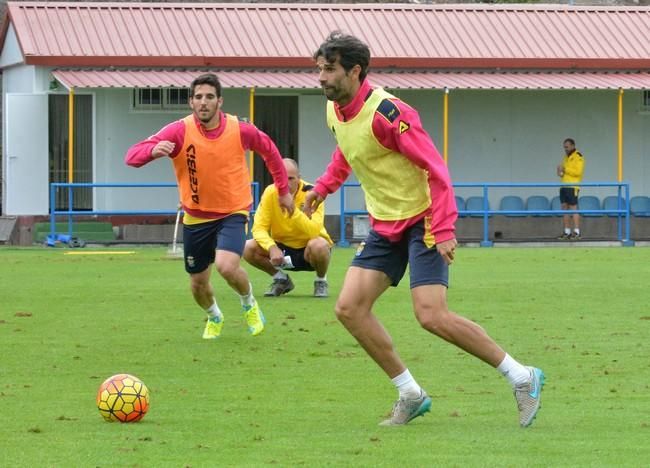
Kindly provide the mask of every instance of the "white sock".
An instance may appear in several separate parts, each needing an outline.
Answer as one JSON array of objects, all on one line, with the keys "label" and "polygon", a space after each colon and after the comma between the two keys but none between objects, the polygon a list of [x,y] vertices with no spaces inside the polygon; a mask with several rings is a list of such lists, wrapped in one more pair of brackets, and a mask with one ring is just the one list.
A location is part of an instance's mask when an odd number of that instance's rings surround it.
[{"label": "white sock", "polygon": [[578,235],[580,235],[580,229],[578,228],[574,228],[574,233]]},{"label": "white sock", "polygon": [[565,227],[564,232],[566,235],[570,235],[571,234],[571,230],[570,228],[566,228]]},{"label": "white sock", "polygon": [[252,285],[249,281],[249,290],[248,294],[240,295],[240,299],[242,306],[252,306],[255,301],[253,294],[253,290]]},{"label": "white sock", "polygon": [[223,315],[218,306],[215,299],[213,299],[213,304],[205,310],[210,318],[217,319],[220,321],[223,319]]},{"label": "white sock", "polygon": [[322,277],[321,277],[317,275],[316,276],[316,281],[327,281],[327,276],[325,275]]},{"label": "white sock", "polygon": [[288,277],[288,276],[284,271],[280,270],[278,270],[273,276],[274,279],[282,280],[286,280]]},{"label": "white sock", "polygon": [[519,363],[506,353],[505,357],[497,369],[510,383],[513,387],[518,384],[526,382],[530,379],[530,371],[526,367]]},{"label": "white sock", "polygon": [[421,393],[421,388],[415,380],[407,368],[404,372],[395,377],[391,379],[394,384],[399,392],[399,397],[405,399],[415,399],[420,397]]}]

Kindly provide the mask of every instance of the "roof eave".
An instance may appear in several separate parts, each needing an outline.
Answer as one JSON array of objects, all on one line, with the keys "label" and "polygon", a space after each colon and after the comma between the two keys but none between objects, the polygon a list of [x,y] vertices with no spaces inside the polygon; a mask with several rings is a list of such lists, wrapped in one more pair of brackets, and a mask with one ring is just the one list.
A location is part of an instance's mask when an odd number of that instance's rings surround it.
[{"label": "roof eave", "polygon": [[[650,58],[618,59],[609,58],[593,59],[582,59],[570,58],[562,59],[494,58],[394,58],[381,57],[372,59],[371,68],[393,69],[397,71],[408,69],[474,69],[478,70],[521,69],[533,70],[537,69],[574,70],[613,70],[650,69]],[[314,68],[314,63],[311,58],[266,57],[190,57],[178,56],[156,57],[124,57],[34,56],[26,55],[25,64],[56,67],[135,67],[200,68],[205,67],[240,68]]]}]

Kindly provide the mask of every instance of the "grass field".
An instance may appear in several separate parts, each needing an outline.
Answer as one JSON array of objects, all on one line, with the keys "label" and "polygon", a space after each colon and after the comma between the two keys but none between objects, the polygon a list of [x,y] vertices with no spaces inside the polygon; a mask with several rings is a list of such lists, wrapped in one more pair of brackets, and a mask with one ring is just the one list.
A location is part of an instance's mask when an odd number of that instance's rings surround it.
[{"label": "grass field", "polygon": [[[357,466],[416,467],[441,466],[648,466],[650,462],[650,248],[460,249],[451,272],[450,308],[480,323],[516,358],[544,369],[548,379],[539,416],[530,429],[519,429],[515,404],[508,384],[496,371],[421,330],[412,315],[407,282],[387,292],[376,309],[409,368],[434,399],[431,413],[402,428],[377,427],[397,396],[392,385],[333,317],[333,305],[353,250],[337,248],[329,275],[331,298],[322,300],[310,298],[312,274],[293,274],[297,289],[282,298],[262,298],[269,279],[255,270],[250,275],[269,325],[260,337],[249,337],[239,312],[237,298],[216,275],[214,282],[226,320],[221,340],[202,341],[203,315],[192,302],[182,262],[165,259],[166,250],[151,248],[128,255],[65,255],[67,249],[0,249],[0,467],[144,466]],[[136,424],[105,423],[95,407],[95,392],[104,378],[124,371],[142,378],[151,390],[151,409],[143,421]]]}]

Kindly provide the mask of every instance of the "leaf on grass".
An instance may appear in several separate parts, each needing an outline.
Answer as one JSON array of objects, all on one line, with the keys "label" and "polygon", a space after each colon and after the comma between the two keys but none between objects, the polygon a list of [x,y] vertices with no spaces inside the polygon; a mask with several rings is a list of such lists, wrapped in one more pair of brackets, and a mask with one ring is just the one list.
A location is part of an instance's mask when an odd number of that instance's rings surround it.
[{"label": "leaf on grass", "polygon": [[14,316],[19,317],[32,317],[32,313],[31,312],[19,311],[14,314]]}]

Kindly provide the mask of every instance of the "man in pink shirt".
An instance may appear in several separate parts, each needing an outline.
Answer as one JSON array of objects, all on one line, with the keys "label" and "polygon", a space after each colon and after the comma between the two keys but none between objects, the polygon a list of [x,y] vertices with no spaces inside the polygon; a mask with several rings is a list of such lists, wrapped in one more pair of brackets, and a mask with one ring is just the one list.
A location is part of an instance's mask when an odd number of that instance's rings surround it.
[{"label": "man in pink shirt", "polygon": [[256,336],[264,330],[265,322],[264,316],[255,298],[246,272],[240,265],[246,239],[245,229],[252,201],[249,173],[246,162],[245,150],[250,149],[261,155],[273,177],[279,195],[278,199],[282,209],[292,214],[294,208],[293,199],[289,191],[287,175],[280,153],[270,138],[254,126],[221,111],[223,100],[220,81],[216,75],[208,73],[197,77],[190,86],[191,95],[189,104],[193,114],[169,124],[154,135],[132,146],[125,156],[126,164],[135,167],[140,167],[159,158],[169,158],[174,168],[184,213],[183,222],[183,236],[185,268],[190,277],[191,291],[196,302],[208,315],[203,335],[204,339],[219,338],[225,318],[217,303],[210,280],[213,265],[240,298],[243,314],[251,335]]},{"label": "man in pink shirt", "polygon": [[338,143],[329,165],[305,200],[305,211],[308,215],[331,193],[336,192],[353,170],[362,185],[371,223],[371,231],[359,248],[348,271],[336,305],[336,316],[397,387],[399,396],[391,415],[381,425],[403,425],[431,410],[431,399],[415,380],[394,349],[391,338],[372,312],[373,305],[389,286],[397,286],[409,265],[411,294],[417,320],[424,329],[457,346],[499,370],[512,384],[518,408],[520,425],[525,428],[531,424],[539,408],[544,375],[540,369],[522,365],[501,349],[480,326],[448,310],[446,295],[448,283],[448,265],[453,262],[457,243],[454,235],[457,212],[453,190],[447,168],[429,136],[422,127],[418,113],[411,107],[380,88],[373,88],[366,77],[370,60],[370,48],[356,37],[333,31],[314,55],[321,85],[327,98],[327,122]]}]

